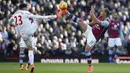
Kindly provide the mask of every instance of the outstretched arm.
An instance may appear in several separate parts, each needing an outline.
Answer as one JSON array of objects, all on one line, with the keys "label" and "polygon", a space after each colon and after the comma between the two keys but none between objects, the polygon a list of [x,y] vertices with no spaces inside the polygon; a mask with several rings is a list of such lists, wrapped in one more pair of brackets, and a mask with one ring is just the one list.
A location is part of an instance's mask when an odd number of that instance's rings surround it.
[{"label": "outstretched arm", "polygon": [[92,21],[88,24],[91,25],[97,24],[93,21]]},{"label": "outstretched arm", "polygon": [[47,16],[35,15],[31,14],[33,15],[29,15],[29,17],[36,18],[38,20],[44,20],[42,19],[47,20],[54,19],[58,18],[57,19],[61,18],[61,13],[62,15],[61,11],[60,11],[55,14],[57,15],[47,15]]},{"label": "outstretched arm", "polygon": [[91,9],[90,14],[92,18],[92,20],[94,24],[98,24],[102,26],[107,27],[109,25],[109,21],[105,20],[101,21],[96,17],[94,13],[94,9],[92,5]]},{"label": "outstretched arm", "polygon": [[106,20],[101,21],[97,18],[96,17],[94,13],[92,13],[93,21],[93,23],[106,27],[109,25],[109,22]]},{"label": "outstretched arm", "polygon": [[56,19],[57,17],[57,15],[50,15],[46,16],[36,15],[30,15],[29,17],[35,18],[38,19]]},{"label": "outstretched arm", "polygon": [[95,16],[94,12],[94,8],[95,7],[91,6],[90,15],[92,19],[92,23],[96,24],[94,23],[100,24],[100,20],[97,20],[99,19]]}]

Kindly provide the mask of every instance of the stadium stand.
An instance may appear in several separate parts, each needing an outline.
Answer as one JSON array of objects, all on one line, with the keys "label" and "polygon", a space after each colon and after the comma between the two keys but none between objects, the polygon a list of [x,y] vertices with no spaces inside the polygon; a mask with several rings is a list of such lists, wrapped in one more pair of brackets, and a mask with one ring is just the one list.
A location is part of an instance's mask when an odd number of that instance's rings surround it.
[{"label": "stadium stand", "polygon": [[[82,51],[83,51],[86,40],[81,34],[82,34],[82,31],[81,31],[79,26],[73,25],[75,23],[68,23],[71,21],[67,21],[63,18],[62,20],[58,20],[44,21],[44,19],[42,23],[40,23],[39,28],[35,34],[35,37],[37,41],[37,48],[41,51],[43,55],[77,55]],[[33,0],[30,2],[25,0],[0,0],[0,44],[0,55],[7,55],[5,56],[14,55],[18,55],[19,49],[16,37],[15,31],[10,26],[8,23],[8,20],[15,11],[17,10],[20,3],[26,3],[30,4],[31,3],[31,7],[30,12],[34,13],[35,14],[45,15],[54,14],[58,11],[57,6],[59,4],[60,0]],[[122,23],[123,35],[124,38],[121,38],[123,43],[123,46],[122,55],[126,55],[130,54],[130,48],[128,44],[130,44],[130,1],[128,0],[65,0],[63,1],[67,1],[67,2],[69,6],[69,11],[80,17],[87,23],[91,22],[90,21],[90,16],[89,14],[90,6],[94,4],[96,8],[96,15],[98,15],[99,9],[102,7],[108,7],[112,12],[116,12],[119,14],[121,23]],[[103,40],[98,43],[96,45],[94,50],[92,50],[93,54],[103,54],[101,55],[107,54],[107,40],[108,36],[106,35]],[[111,19],[111,14],[110,17]]]}]

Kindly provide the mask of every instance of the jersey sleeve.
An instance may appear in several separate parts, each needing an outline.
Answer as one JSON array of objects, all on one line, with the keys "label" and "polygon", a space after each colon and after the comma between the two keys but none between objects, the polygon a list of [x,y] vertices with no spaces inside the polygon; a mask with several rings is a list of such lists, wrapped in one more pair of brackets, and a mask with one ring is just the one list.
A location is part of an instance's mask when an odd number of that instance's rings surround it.
[{"label": "jersey sleeve", "polygon": [[30,17],[36,19],[54,19],[58,17],[55,15],[50,15],[44,16],[40,15],[36,15],[29,13],[31,14],[26,14],[27,17]]},{"label": "jersey sleeve", "polygon": [[15,25],[15,21],[13,17],[13,16],[8,20],[10,21],[8,21],[10,25]]},{"label": "jersey sleeve", "polygon": [[42,16],[40,16],[42,15],[30,15],[30,17],[37,19],[54,19],[58,17],[55,15]]},{"label": "jersey sleeve", "polygon": [[120,37],[123,38],[124,38],[123,31],[123,23],[120,23],[119,29]]},{"label": "jersey sleeve", "polygon": [[109,25],[109,21],[105,20],[103,21],[101,21],[101,25],[104,27],[108,27]]}]

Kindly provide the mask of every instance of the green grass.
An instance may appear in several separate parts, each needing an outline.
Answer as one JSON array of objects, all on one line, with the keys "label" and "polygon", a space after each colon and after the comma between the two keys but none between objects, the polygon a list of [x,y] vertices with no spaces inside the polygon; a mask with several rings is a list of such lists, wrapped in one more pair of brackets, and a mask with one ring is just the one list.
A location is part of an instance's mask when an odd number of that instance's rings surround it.
[{"label": "green grass", "polygon": [[[35,63],[35,73],[87,73],[87,66],[88,68],[87,64],[49,64],[39,63]],[[99,64],[94,64],[94,72],[91,73],[130,73],[130,64],[118,64],[120,65],[115,64],[101,63]],[[29,71],[21,70],[19,70],[19,66],[18,62],[15,62],[11,63],[13,62],[10,63],[6,62],[2,63],[4,62],[0,63],[0,73],[29,73]]]}]

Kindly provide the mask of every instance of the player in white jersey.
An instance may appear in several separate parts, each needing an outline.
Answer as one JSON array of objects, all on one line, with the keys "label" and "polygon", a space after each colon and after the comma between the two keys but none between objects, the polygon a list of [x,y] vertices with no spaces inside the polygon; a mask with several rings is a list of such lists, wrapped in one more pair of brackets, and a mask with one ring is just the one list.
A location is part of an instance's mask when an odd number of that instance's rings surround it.
[{"label": "player in white jersey", "polygon": [[9,21],[11,25],[15,26],[15,31],[16,29],[17,36],[20,40],[19,44],[20,46],[20,51],[19,55],[20,61],[19,59],[20,65],[20,69],[23,70],[23,66],[22,62],[23,64],[24,53],[24,49],[27,48],[30,50],[28,52],[29,62],[31,66],[31,71],[29,72],[33,73],[34,71],[34,50],[36,43],[36,42],[33,35],[34,35],[34,34],[38,27],[38,20],[49,19],[53,19],[60,18],[61,14],[62,13],[58,12],[57,15],[53,15],[45,16],[35,15],[31,13],[28,11],[29,9],[27,4],[22,4],[19,6],[20,10],[16,11],[12,16]]}]

